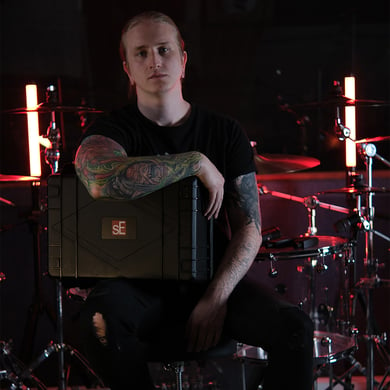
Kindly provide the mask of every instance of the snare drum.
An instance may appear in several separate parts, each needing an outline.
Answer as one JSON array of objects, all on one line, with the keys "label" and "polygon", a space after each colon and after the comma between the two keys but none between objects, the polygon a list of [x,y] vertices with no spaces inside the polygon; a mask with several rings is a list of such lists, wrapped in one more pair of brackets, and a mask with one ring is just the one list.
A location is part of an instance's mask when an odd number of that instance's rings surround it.
[{"label": "snare drum", "polygon": [[279,248],[261,248],[257,256],[256,260],[277,260],[275,261],[302,258],[316,258],[339,254],[344,251],[350,246],[348,240],[342,237],[328,236],[316,236],[318,239],[318,243],[311,247],[303,249],[295,249],[291,247]]}]

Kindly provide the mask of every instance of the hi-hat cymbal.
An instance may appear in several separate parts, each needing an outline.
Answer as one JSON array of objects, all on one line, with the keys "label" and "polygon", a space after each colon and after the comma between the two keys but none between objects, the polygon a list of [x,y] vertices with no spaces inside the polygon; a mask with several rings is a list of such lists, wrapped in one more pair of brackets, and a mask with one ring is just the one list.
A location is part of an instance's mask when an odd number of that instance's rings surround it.
[{"label": "hi-hat cymbal", "polygon": [[11,175],[6,175],[0,174],[0,182],[15,182],[34,181],[38,181],[41,179],[38,177],[27,176]]},{"label": "hi-hat cymbal", "polygon": [[59,105],[44,103],[42,103],[33,108],[26,108],[26,107],[7,110],[6,109],[5,113],[12,114],[24,114],[34,112],[38,113],[43,114],[54,112],[65,113],[103,113],[104,111],[95,108],[82,105],[78,106],[71,106]]},{"label": "hi-hat cymbal", "polygon": [[273,154],[265,154],[261,155],[255,155],[254,159],[258,175],[266,174],[285,173],[289,173],[303,170],[312,168],[317,166],[321,163],[318,159],[310,157],[304,156],[293,155]]},{"label": "hi-hat cymbal", "polygon": [[358,107],[381,107],[390,105],[390,101],[379,100],[363,99],[352,99],[347,97],[343,95],[341,95],[318,101],[310,102],[298,104],[291,105],[291,108],[295,109],[296,108],[308,108],[329,107],[333,108],[334,107],[357,106]]},{"label": "hi-hat cymbal", "polygon": [[339,188],[335,189],[325,190],[317,193],[317,195],[324,194],[339,194],[341,193],[354,195],[352,194],[356,194],[376,193],[383,193],[390,192],[390,189],[383,187],[377,187],[361,186],[357,187],[353,186],[349,186],[347,187]]}]

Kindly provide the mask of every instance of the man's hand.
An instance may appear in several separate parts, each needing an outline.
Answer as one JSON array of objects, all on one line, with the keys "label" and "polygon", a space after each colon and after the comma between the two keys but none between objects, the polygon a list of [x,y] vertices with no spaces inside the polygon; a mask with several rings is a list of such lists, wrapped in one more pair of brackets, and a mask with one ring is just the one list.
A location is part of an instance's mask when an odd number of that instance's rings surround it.
[{"label": "man's hand", "polygon": [[221,208],[224,195],[224,185],[225,181],[222,175],[215,166],[206,156],[202,154],[202,158],[200,162],[200,168],[196,175],[201,181],[208,191],[209,193],[209,201],[208,206],[205,212],[205,216],[209,219],[218,217]]},{"label": "man's hand", "polygon": [[221,302],[217,299],[204,296],[195,307],[192,312],[187,323],[186,334],[188,341],[188,345],[187,350],[190,352],[196,352],[205,351],[216,345],[220,339],[222,331],[227,310],[227,302]]}]

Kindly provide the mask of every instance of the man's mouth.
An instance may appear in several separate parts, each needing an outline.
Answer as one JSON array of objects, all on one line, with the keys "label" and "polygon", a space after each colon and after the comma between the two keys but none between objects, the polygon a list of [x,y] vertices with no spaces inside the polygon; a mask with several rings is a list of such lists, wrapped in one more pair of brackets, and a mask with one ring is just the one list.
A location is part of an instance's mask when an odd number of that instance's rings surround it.
[{"label": "man's mouth", "polygon": [[165,77],[167,75],[160,73],[156,73],[152,74],[149,78],[150,79],[157,79]]}]

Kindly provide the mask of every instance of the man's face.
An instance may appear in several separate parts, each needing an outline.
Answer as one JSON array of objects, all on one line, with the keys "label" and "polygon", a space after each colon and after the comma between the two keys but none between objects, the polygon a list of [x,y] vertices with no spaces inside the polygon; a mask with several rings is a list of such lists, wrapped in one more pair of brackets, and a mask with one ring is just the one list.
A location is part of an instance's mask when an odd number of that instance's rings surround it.
[{"label": "man's face", "polygon": [[184,75],[186,60],[186,53],[182,53],[177,43],[175,29],[168,24],[158,22],[146,21],[138,24],[125,33],[123,38],[126,49],[126,61],[123,65],[125,71],[128,75],[131,83],[136,86],[137,95],[144,94],[161,94],[172,91],[177,88],[181,89],[181,79]]}]

